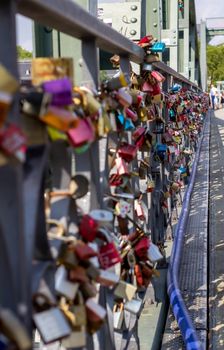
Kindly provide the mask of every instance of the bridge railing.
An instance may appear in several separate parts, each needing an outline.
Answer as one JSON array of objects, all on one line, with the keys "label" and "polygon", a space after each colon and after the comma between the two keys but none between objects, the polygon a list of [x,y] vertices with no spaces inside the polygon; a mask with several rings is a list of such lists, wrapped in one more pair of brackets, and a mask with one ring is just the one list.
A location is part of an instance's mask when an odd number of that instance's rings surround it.
[{"label": "bridge railing", "polygon": [[[38,204],[40,199],[38,193],[41,188],[42,174],[36,174],[38,180],[34,183],[28,179],[24,180],[24,170],[22,165],[9,163],[0,167],[0,204],[1,208],[0,215],[0,279],[2,283],[0,290],[0,300],[2,305],[11,309],[25,322],[28,328],[32,329],[30,292],[31,286],[31,274],[32,250],[29,244],[31,237],[35,236],[39,223],[37,219],[39,209]],[[121,69],[125,72],[129,72],[130,66],[130,60],[140,64],[144,61],[144,50],[84,10],[76,4],[68,0],[0,0],[0,61],[14,76],[18,77],[16,45],[16,14],[19,13],[32,19],[45,26],[51,27],[81,40],[83,57],[91,74],[96,86],[98,86],[99,74],[99,65],[97,52],[98,48],[121,56]],[[161,62],[152,64],[164,73],[168,79],[172,79],[197,89],[197,86]],[[9,115],[9,121],[20,123],[21,119],[18,110],[18,101],[16,101]],[[41,168],[36,167],[36,171],[41,171]]]}]

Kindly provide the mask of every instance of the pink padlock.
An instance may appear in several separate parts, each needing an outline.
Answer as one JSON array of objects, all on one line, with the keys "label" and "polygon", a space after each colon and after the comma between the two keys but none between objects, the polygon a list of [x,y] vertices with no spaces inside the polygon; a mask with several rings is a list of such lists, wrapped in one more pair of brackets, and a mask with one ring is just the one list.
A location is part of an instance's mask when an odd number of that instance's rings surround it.
[{"label": "pink padlock", "polygon": [[132,120],[133,121],[137,121],[138,119],[138,114],[130,109],[131,108],[127,108],[125,109],[126,115],[126,116]]},{"label": "pink padlock", "polygon": [[103,269],[107,269],[115,265],[120,262],[121,262],[121,258],[119,253],[114,243],[113,242],[109,242],[101,247],[99,253],[99,259],[101,266]]},{"label": "pink padlock", "polygon": [[129,175],[128,165],[126,163],[121,157],[117,157],[115,160],[115,162],[117,169],[117,173],[120,175]]},{"label": "pink padlock", "polygon": [[145,220],[145,216],[143,208],[141,203],[137,198],[134,203],[134,206],[135,212],[138,218],[143,221]]}]

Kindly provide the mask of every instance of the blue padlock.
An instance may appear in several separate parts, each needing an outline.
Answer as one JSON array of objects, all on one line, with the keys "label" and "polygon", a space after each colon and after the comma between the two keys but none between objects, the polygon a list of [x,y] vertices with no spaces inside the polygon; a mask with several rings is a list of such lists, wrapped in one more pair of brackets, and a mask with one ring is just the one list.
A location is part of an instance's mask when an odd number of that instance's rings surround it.
[{"label": "blue padlock", "polygon": [[161,42],[156,42],[150,49],[152,53],[161,53],[165,51],[166,47],[165,43]]}]

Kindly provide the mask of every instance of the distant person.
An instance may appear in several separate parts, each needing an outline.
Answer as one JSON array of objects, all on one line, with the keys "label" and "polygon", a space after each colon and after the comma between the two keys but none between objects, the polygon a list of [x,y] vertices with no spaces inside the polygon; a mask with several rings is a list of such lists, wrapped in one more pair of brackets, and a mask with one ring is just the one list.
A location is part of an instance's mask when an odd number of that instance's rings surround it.
[{"label": "distant person", "polygon": [[219,99],[219,95],[218,91],[216,91],[215,96],[214,102],[215,110],[219,109],[219,104],[220,106]]},{"label": "distant person", "polygon": [[211,105],[214,111],[215,107],[215,101],[216,93],[216,89],[214,85],[211,85],[210,93],[210,97]]},{"label": "distant person", "polygon": [[221,96],[221,103],[223,109],[224,107],[224,91],[222,91]]}]

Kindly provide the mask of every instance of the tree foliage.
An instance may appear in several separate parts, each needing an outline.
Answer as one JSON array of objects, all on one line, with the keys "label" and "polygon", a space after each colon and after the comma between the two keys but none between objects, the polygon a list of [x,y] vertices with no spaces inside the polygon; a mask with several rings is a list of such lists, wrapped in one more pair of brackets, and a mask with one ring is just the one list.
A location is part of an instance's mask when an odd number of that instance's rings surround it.
[{"label": "tree foliage", "polygon": [[32,58],[33,55],[31,54],[33,53],[25,49],[20,46],[17,46],[17,55],[19,59],[28,59]]},{"label": "tree foliage", "polygon": [[224,45],[214,46],[208,45],[207,48],[207,58],[208,76],[212,79],[210,80],[214,83],[217,81],[224,81]]}]

